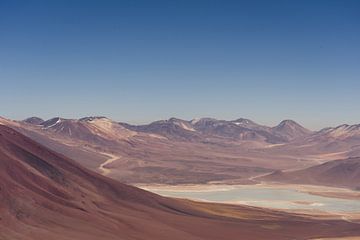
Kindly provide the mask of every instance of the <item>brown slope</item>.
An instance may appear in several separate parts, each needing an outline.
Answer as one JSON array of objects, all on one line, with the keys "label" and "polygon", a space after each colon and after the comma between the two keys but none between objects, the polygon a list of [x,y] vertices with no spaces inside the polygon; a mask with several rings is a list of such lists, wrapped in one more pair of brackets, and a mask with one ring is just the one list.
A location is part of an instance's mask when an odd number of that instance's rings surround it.
[{"label": "brown slope", "polygon": [[[1,208],[5,212],[2,216],[2,223],[18,234],[24,229],[24,236],[29,232],[36,231],[34,237],[40,235],[49,236],[53,235],[45,229],[36,230],[38,225],[44,224],[54,231],[64,228],[70,230],[69,236],[75,236],[83,231],[84,236],[89,235],[90,240],[92,234],[106,232],[108,228],[116,229],[122,225],[127,226],[127,224],[121,224],[121,220],[116,215],[110,216],[111,212],[101,210],[110,209],[115,206],[118,211],[123,213],[123,218],[128,218],[138,213],[140,220],[144,208],[162,209],[167,202],[154,195],[113,181],[87,171],[71,161],[48,150],[4,126],[0,126],[0,170]],[[104,224],[103,230],[91,230],[91,228],[96,229],[96,224]],[[138,211],[129,211],[134,207],[140,206]],[[77,226],[77,230],[71,233],[71,229]],[[114,225],[117,221],[119,226]]]},{"label": "brown slope", "polygon": [[306,239],[315,237],[359,235],[360,229],[357,224],[341,221],[319,221],[272,211],[263,210],[252,208],[211,204],[197,204],[185,201],[167,199],[133,187],[127,186],[84,169],[72,161],[47,149],[7,127],[0,125],[0,240],[26,239],[55,239],[59,240],[82,239],[146,239],[150,240],[173,239],[192,239],[196,240],[205,239],[239,239],[239,235],[244,239],[295,239]]},{"label": "brown slope", "polygon": [[356,158],[351,158],[343,160],[338,160],[330,161],[325,163],[301,170],[296,171],[288,172],[277,171],[269,175],[260,178],[261,180],[270,181],[284,182],[289,183],[298,183],[320,185],[332,186],[347,187],[351,188],[360,189],[360,158],[358,157]]}]

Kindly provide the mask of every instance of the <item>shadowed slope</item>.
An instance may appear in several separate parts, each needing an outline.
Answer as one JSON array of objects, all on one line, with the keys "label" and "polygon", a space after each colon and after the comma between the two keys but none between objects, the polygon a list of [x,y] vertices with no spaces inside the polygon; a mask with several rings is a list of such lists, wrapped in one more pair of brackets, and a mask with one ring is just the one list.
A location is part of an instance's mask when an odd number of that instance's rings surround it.
[{"label": "shadowed slope", "polygon": [[328,162],[308,168],[301,170],[296,171],[288,172],[277,171],[269,175],[263,177],[258,179],[268,181],[273,181],[289,183],[293,183],[321,185],[332,186],[347,187],[351,188],[360,189],[360,158],[350,158],[343,160],[336,160]]}]

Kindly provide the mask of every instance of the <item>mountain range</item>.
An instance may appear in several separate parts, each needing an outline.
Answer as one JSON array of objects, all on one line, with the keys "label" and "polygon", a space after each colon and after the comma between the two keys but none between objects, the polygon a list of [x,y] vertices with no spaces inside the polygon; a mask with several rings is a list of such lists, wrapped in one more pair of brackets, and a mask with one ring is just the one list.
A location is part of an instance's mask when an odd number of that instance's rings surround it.
[{"label": "mountain range", "polygon": [[[102,116],[98,117],[86,117],[79,119],[66,119],[57,117],[46,120],[36,117],[31,117],[26,119],[21,122],[39,126],[52,131],[61,133],[65,135],[81,134],[85,131],[89,131],[86,126],[94,126],[99,129],[89,130],[93,133],[99,130],[99,134],[105,130],[104,135],[105,138],[109,137],[115,131],[110,127],[115,127],[122,132],[114,137],[119,138],[124,136],[136,134],[134,132],[141,132],[155,134],[172,139],[181,140],[196,140],[200,141],[206,139],[228,139],[234,141],[263,141],[269,143],[286,143],[305,138],[309,141],[319,139],[323,140],[334,139],[344,140],[353,138],[354,140],[358,140],[360,133],[360,124],[354,125],[349,125],[345,124],[335,127],[329,127],[316,131],[311,131],[305,128],[293,120],[283,120],[277,126],[271,127],[258,124],[251,120],[242,118],[235,120],[228,121],[211,118],[204,118],[194,119],[189,121],[176,118],[171,118],[167,120],[160,120],[144,125],[133,125],[126,123],[112,121],[112,120]],[[129,130],[126,133],[125,129]]]},{"label": "mountain range", "polygon": [[46,120],[35,117],[31,117],[23,121],[16,121],[4,119],[0,121],[49,148],[75,160],[85,167],[126,183],[163,183],[170,184],[219,182],[236,183],[252,183],[256,177],[279,171],[293,171],[314,166],[336,159],[343,159],[360,156],[360,136],[359,125],[342,125],[337,127],[325,128],[319,131],[311,131],[292,120],[284,120],[279,125],[272,127],[260,125],[251,120],[242,118],[230,121],[207,118],[188,120],[173,118],[157,121],[144,125],[134,125],[113,121],[105,117],[87,117],[79,119],[66,119],[58,117]]},{"label": "mountain range", "polygon": [[[241,236],[247,239],[291,239],[295,236],[300,239],[305,239],[332,236],[348,236],[360,234],[357,224],[344,221],[310,217],[257,208],[196,202],[166,198],[129,186],[87,170],[72,160],[45,147],[27,137],[4,125],[3,120],[0,125],[0,239],[9,240],[35,240],[55,239],[59,240],[82,239],[92,240],[103,239],[180,239],[198,240],[205,239],[237,239]],[[282,231],[274,230],[275,224]]]},{"label": "mountain range", "polygon": [[138,132],[155,133],[170,138],[182,140],[192,140],[197,141],[207,139],[226,139],[234,141],[238,140],[251,141],[260,141],[270,143],[280,143],[287,142],[311,133],[312,132],[308,130],[291,120],[283,120],[278,126],[272,127],[268,127],[260,125],[248,119],[241,118],[236,120],[231,121],[219,120],[211,118],[206,118],[196,119],[189,121],[173,118],[154,122],[147,125],[135,126],[127,124],[122,124],[127,128]]}]

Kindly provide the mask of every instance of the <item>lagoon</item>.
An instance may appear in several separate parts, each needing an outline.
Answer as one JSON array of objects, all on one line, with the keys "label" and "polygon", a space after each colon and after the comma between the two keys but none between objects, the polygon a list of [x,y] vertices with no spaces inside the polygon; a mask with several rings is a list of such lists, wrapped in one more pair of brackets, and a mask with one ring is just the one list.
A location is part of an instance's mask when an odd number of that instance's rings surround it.
[{"label": "lagoon", "polygon": [[260,185],[245,185],[212,187],[210,188],[204,185],[204,189],[199,185],[194,188],[178,187],[174,186],[170,187],[146,187],[145,189],[156,193],[160,195],[172,197],[212,202],[243,204],[253,206],[289,210],[316,210],[328,212],[343,213],[360,213],[360,200],[354,199],[346,199],[320,196],[311,194],[297,189],[290,186],[274,186],[272,187]]}]

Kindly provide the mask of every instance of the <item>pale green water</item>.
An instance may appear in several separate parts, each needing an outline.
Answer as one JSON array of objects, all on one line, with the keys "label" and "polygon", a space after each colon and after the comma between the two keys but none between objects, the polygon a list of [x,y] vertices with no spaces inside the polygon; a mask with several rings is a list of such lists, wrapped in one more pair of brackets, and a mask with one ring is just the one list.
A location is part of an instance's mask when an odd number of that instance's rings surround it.
[{"label": "pale green water", "polygon": [[[295,190],[290,188],[271,188],[259,186],[236,186],[234,189],[222,190],[191,191],[153,190],[152,191],[158,194],[166,196],[191,199],[225,203],[230,202],[262,207],[284,209],[313,209],[331,212],[360,212],[360,200],[352,200],[336,198],[325,197],[313,195]],[[294,203],[297,201],[308,202],[309,204]]]}]

